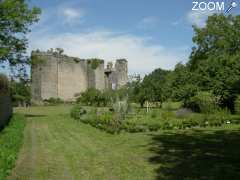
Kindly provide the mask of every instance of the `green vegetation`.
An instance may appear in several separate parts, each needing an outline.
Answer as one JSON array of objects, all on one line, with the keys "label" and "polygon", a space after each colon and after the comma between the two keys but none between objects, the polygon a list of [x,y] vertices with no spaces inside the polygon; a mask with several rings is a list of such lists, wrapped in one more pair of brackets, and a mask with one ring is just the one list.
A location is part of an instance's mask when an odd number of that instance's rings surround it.
[{"label": "green vegetation", "polygon": [[21,78],[20,80],[16,81],[12,80],[11,84],[11,89],[12,101],[14,106],[23,106],[30,105],[31,97],[31,92],[29,84],[29,80],[28,80]]},{"label": "green vegetation", "polygon": [[232,16],[216,15],[216,14],[209,17],[207,21],[206,26],[202,28],[194,27],[194,33],[193,41],[195,44],[191,53],[190,60],[185,64],[178,63],[173,71],[166,71],[161,69],[157,69],[142,79],[138,78],[136,81],[129,84],[129,94],[132,101],[140,103],[143,108],[145,101],[155,102],[159,102],[161,107],[162,102],[167,100],[183,102],[183,106],[190,108],[194,111],[205,111],[214,106],[217,108],[228,108],[233,114],[235,110],[234,104],[237,97],[240,93],[240,50],[238,45],[240,34],[239,28],[240,20],[240,16]]},{"label": "green vegetation", "polygon": [[[92,125],[92,126],[110,133],[130,132],[132,133],[165,130],[176,130],[194,128],[205,128],[212,127],[223,126],[227,124],[240,124],[240,116],[236,115],[233,115],[229,112],[225,110],[215,110],[214,112],[202,114],[189,112],[184,112],[183,109],[171,109],[169,101],[168,104],[163,106],[167,107],[161,109],[155,108],[151,109],[147,114],[146,109],[138,108],[131,108],[131,111],[124,110],[120,110],[121,112],[111,108],[107,108],[85,107],[78,105],[74,106],[71,112],[71,117],[84,123]],[[119,116],[125,116],[120,118]],[[126,105],[123,106],[126,107]]]},{"label": "green vegetation", "polygon": [[8,80],[5,75],[1,74],[0,75],[0,95],[4,95],[9,93],[9,84]]},{"label": "green vegetation", "polygon": [[107,106],[111,101],[111,99],[108,93],[106,92],[102,92],[99,90],[92,88],[91,88],[86,91],[82,93],[79,94],[77,98],[77,103],[81,103],[81,104],[89,106]]},{"label": "green vegetation", "polygon": [[12,168],[15,166],[15,162],[17,158],[19,150],[22,145],[23,141],[23,132],[25,125],[25,121],[24,116],[17,114],[15,114],[7,127],[1,132],[0,133],[0,178],[1,180],[6,178],[10,173]]},{"label": "green vegetation", "polygon": [[53,105],[51,106],[56,105],[62,104],[65,102],[63,100],[59,98],[55,98],[51,97],[51,98],[44,100],[44,104],[47,105]]},{"label": "green vegetation", "polygon": [[25,0],[5,0],[0,2],[0,30],[1,28],[0,35],[0,63],[7,62],[13,67],[17,68],[21,65],[17,74],[21,70],[25,70],[22,66],[29,63],[29,59],[25,56],[27,44],[26,34],[30,31],[29,26],[38,21],[38,17],[41,12],[37,7],[30,8]]},{"label": "green vegetation", "polygon": [[34,66],[41,65],[45,65],[46,64],[46,60],[45,59],[40,57],[40,56],[33,54],[31,57],[31,65]]},{"label": "green vegetation", "polygon": [[192,97],[187,101],[185,103],[185,107],[189,108],[195,112],[204,113],[210,113],[218,110],[217,100],[218,99],[211,94],[212,93],[206,92],[201,92],[199,91],[196,95]]},{"label": "green vegetation", "polygon": [[99,66],[101,64],[103,64],[103,60],[95,58],[96,59],[90,59],[88,60],[88,64],[90,64],[90,65],[92,69],[92,70],[96,70]]},{"label": "green vegetation", "polygon": [[[183,130],[166,131],[138,133],[123,133],[116,135],[112,135],[75,120],[71,119],[69,113],[73,106],[49,106],[45,107],[17,108],[17,112],[25,114],[27,118],[27,124],[25,132],[24,144],[16,167],[13,171],[9,179],[97,179],[167,179],[233,179],[240,176],[239,172],[240,160],[239,137],[240,139],[239,125],[226,124],[221,127],[211,127]],[[163,111],[167,111],[167,109],[175,109],[177,104],[163,104]],[[149,121],[145,117],[139,121]],[[164,114],[163,117],[171,116]],[[194,114],[195,117],[200,114]],[[158,116],[153,115],[156,119]],[[144,113],[142,109],[140,113]]]}]

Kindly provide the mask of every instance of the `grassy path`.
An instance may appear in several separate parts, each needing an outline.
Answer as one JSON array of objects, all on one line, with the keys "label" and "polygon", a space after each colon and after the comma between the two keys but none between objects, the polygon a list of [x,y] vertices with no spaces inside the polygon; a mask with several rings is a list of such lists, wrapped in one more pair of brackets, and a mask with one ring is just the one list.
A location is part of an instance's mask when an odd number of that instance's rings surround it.
[{"label": "grassy path", "polygon": [[171,179],[240,179],[240,125],[226,125],[225,127],[187,130],[185,131],[166,131],[153,134],[147,133],[141,133],[133,134],[123,133],[119,135],[110,135],[94,128],[71,119],[69,115],[70,107],[59,106],[57,107],[35,107],[28,109],[18,109],[17,111],[25,114],[27,118],[27,124],[25,130],[24,144],[22,148],[15,168],[7,179],[12,180],[73,180],[132,180]]},{"label": "grassy path", "polygon": [[36,107],[28,109],[19,109],[20,112],[26,114],[27,118],[27,125],[25,131],[25,137],[24,144],[20,153],[16,166],[11,175],[8,179],[16,179],[23,180],[32,179],[36,180],[41,179],[65,179],[69,180],[74,179],[115,179],[154,179],[154,169],[157,168],[148,161],[152,155],[148,150],[151,137],[147,135],[139,134],[122,134],[118,136],[109,135],[87,125],[82,124],[73,120],[69,116],[69,107]]}]

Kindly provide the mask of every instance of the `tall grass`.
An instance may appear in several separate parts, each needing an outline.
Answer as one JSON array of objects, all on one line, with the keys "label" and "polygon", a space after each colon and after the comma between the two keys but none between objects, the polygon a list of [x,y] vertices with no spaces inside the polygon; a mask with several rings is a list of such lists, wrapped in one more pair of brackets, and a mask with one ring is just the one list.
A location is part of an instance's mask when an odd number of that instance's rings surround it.
[{"label": "tall grass", "polygon": [[15,165],[18,153],[23,142],[23,132],[25,125],[25,120],[23,115],[15,114],[17,115],[14,115],[9,124],[4,130],[0,132],[0,180],[4,179],[10,174],[11,170]]}]

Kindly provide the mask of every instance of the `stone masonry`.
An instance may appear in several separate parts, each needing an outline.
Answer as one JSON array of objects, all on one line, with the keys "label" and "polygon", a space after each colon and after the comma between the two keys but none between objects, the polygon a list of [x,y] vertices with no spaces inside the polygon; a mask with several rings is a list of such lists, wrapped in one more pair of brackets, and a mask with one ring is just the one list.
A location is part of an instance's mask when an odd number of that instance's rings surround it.
[{"label": "stone masonry", "polygon": [[128,78],[128,64],[127,60],[123,59],[116,60],[115,66],[114,68],[112,63],[108,64],[106,70],[104,67],[104,60],[92,59],[81,59],[60,54],[52,51],[44,52],[37,51],[33,51],[31,57],[32,61],[31,74],[32,100],[34,103],[38,103],[48,99],[52,97],[55,98],[59,98],[65,101],[75,101],[75,95],[85,91],[89,88],[95,88],[100,90],[113,89],[118,89],[127,84]]}]

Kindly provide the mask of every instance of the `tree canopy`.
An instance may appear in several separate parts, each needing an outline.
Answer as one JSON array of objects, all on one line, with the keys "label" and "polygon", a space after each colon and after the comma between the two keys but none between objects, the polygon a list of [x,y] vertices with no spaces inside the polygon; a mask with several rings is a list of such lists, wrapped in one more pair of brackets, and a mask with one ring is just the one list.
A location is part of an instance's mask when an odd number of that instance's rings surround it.
[{"label": "tree canopy", "polygon": [[214,14],[207,19],[206,26],[201,28],[196,26],[193,27],[195,33],[193,38],[194,46],[190,55],[189,61],[185,64],[178,63],[173,71],[167,71],[160,69],[155,70],[141,81],[135,82],[135,91],[134,96],[138,97],[138,102],[142,103],[147,100],[150,101],[157,101],[161,102],[170,98],[173,100],[182,101],[186,103],[194,96],[200,93],[197,92],[209,92],[215,96],[220,106],[228,108],[233,111],[234,109],[234,102],[236,98],[240,93],[240,16],[231,16],[233,15],[226,16],[222,14]]},{"label": "tree canopy", "polygon": [[39,20],[39,15],[42,11],[40,9],[35,7],[31,8],[28,5],[26,0],[2,0],[0,3],[0,63],[8,62],[11,67],[21,67],[24,65],[29,63],[29,59],[25,55],[28,41],[27,40],[26,35],[30,30],[30,25]]}]

